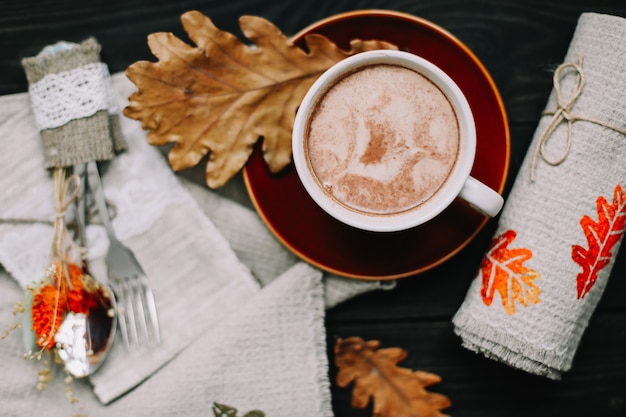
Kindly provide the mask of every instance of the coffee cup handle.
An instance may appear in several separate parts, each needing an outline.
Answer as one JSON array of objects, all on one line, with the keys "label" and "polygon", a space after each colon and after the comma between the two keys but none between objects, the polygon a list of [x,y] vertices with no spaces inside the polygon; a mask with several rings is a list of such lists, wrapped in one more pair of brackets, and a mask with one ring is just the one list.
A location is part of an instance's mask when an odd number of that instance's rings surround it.
[{"label": "coffee cup handle", "polygon": [[459,194],[459,197],[468,202],[471,206],[489,217],[495,217],[500,211],[504,203],[504,199],[500,194],[474,178],[469,176]]}]

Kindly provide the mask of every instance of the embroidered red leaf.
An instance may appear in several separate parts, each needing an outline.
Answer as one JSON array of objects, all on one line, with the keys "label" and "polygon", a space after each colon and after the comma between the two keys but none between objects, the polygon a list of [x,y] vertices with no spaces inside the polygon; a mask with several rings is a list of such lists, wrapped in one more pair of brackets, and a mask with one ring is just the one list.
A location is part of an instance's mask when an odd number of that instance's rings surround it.
[{"label": "embroidered red leaf", "polygon": [[519,301],[523,306],[539,303],[541,291],[534,281],[541,276],[538,272],[525,266],[524,263],[532,257],[532,251],[526,248],[508,248],[517,235],[514,230],[508,230],[494,239],[481,265],[482,283],[481,294],[484,304],[490,306],[497,291],[500,295],[503,307],[507,314],[511,315],[515,313],[515,302]]},{"label": "embroidered red leaf", "polygon": [[337,384],[341,387],[345,387],[354,381],[354,386],[352,398],[352,406],[356,408],[365,408],[368,404],[371,396],[373,400],[373,417],[447,417],[439,411],[450,407],[451,403],[445,395],[428,392],[425,388],[442,380],[439,376],[431,373],[398,367],[397,364],[407,357],[407,352],[399,348],[378,349],[379,341],[375,340],[364,341],[361,337],[351,337],[346,339],[338,339],[335,345],[335,362],[339,369],[337,376]]},{"label": "embroidered red leaf", "polygon": [[577,245],[572,245],[572,259],[583,268],[577,277],[577,298],[582,299],[590,291],[597,279],[599,272],[610,263],[612,255],[612,248],[620,241],[626,226],[626,195],[618,183],[614,191],[613,200],[611,204],[602,196],[598,197],[596,203],[598,217],[597,221],[586,215],[581,218],[580,223],[586,237],[588,245],[587,249]]}]

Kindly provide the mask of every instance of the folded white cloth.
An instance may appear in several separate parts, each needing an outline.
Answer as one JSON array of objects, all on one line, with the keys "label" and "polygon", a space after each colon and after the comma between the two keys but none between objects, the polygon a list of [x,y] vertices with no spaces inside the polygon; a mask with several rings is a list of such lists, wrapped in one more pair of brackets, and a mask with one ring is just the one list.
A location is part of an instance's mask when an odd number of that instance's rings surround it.
[{"label": "folded white cloth", "polygon": [[556,379],[571,368],[575,353],[590,318],[604,290],[626,227],[626,80],[626,19],[607,15],[588,13],[581,15],[563,65],[556,72],[555,87],[547,103],[545,116],[541,119],[530,147],[501,215],[493,242],[483,261],[482,266],[453,322],[466,347],[523,370]]},{"label": "folded white cloth", "polygon": [[[231,347],[229,359],[213,357],[214,352],[205,348],[209,342],[219,346],[226,334],[235,339],[249,333],[248,327],[221,327],[262,297],[272,297],[259,290],[298,263],[298,259],[281,246],[254,212],[205,188],[180,179],[173,174],[158,151],[148,145],[138,122],[122,119],[122,128],[129,149],[110,163],[103,176],[106,197],[117,210],[113,225],[120,239],[133,250],[149,277],[159,308],[163,342],[158,348],[128,354],[117,342],[103,367],[90,378],[95,394],[104,405],[123,395],[159,370],[149,390],[136,389],[113,404],[121,410],[152,410],[127,415],[172,415],[158,408],[150,392],[186,385],[187,357],[200,349],[204,355],[198,369],[217,365],[229,370],[231,365],[247,363],[249,355],[270,355],[293,338],[302,337],[288,333],[288,322],[277,327],[273,321],[291,321],[304,316],[304,312],[291,311],[284,316],[280,304],[289,300],[293,292],[271,298],[275,305],[259,310],[257,328],[268,335],[282,331],[279,336]],[[31,221],[53,221],[51,178],[44,168],[40,142],[26,93],[0,97],[0,147],[6,151],[0,154],[0,185],[4,198],[0,205],[0,263],[22,287],[40,278],[47,265],[52,236],[52,224]],[[308,369],[301,361],[292,367],[300,373],[281,376],[286,368],[266,363],[246,376],[251,383],[256,382],[272,401],[275,389],[281,389],[287,405],[289,395],[283,390],[319,379],[319,369],[325,368],[326,350],[314,345],[323,333],[323,315],[315,306],[310,312],[318,324],[293,322],[305,332],[316,331],[305,336],[312,346],[297,346],[285,354],[289,360],[315,348],[318,353]],[[36,375],[33,363],[22,361],[16,351],[24,347],[12,346],[7,351],[3,346],[1,362],[21,375],[0,378],[3,405],[7,397],[33,398],[39,394],[26,392],[25,384],[13,389],[14,378],[34,383],[27,388],[34,391]],[[322,310],[356,294],[378,288],[391,288],[394,284],[325,277],[323,288]],[[103,257],[109,244],[102,226],[90,224],[87,231],[88,251],[93,274],[99,279],[106,279]],[[328,393],[322,380],[319,391],[308,390],[315,407],[302,415],[328,415]],[[306,282],[320,272],[299,265],[287,274],[295,284],[301,278],[302,288],[311,289],[310,298],[316,294],[316,284]],[[134,88],[122,73],[112,76],[114,92],[121,108]],[[204,396],[205,382],[197,380],[185,398],[193,397],[207,406],[213,400],[225,402],[226,395]],[[242,391],[231,397],[242,410],[255,398]],[[284,378],[282,388],[274,387],[267,377]],[[173,366],[171,378],[156,377]],[[276,415],[294,415],[287,406]],[[305,310],[316,302],[298,303]],[[181,398],[172,397],[163,401],[181,402]],[[233,369],[233,386],[238,371]],[[135,393],[147,392],[143,398]]]},{"label": "folded white cloth", "polygon": [[[86,415],[93,417],[119,415],[146,417],[181,415],[188,416],[210,415],[210,409],[213,402],[230,405],[244,412],[259,408],[269,416],[332,416],[323,322],[324,310],[323,286],[320,272],[303,263],[298,263],[251,299],[248,303],[208,330],[198,335],[184,351],[149,379],[130,393],[107,406],[100,403],[90,394],[88,385],[74,382],[73,387],[74,394]],[[51,384],[41,393],[34,389],[36,377],[31,363],[21,360],[19,355],[22,350],[20,334],[14,333],[0,345],[0,399],[3,405],[2,415],[10,417],[30,415],[70,416],[72,408],[65,398],[64,383]],[[19,289],[0,273],[0,321],[11,320],[9,301],[19,295]],[[63,381],[63,375],[56,371],[52,380]]]}]

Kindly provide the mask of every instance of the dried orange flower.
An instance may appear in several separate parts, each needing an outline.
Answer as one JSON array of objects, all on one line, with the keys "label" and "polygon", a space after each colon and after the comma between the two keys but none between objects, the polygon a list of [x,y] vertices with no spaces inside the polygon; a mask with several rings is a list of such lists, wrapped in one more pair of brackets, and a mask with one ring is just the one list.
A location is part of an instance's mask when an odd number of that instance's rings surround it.
[{"label": "dried orange flower", "polygon": [[81,267],[76,264],[57,261],[49,269],[46,277],[40,286],[33,290],[32,315],[32,329],[35,333],[37,345],[43,349],[52,349],[54,345],[54,338],[62,322],[65,312],[84,313],[98,304],[88,290],[90,277],[84,275]]},{"label": "dried orange flower", "polygon": [[61,324],[64,309],[63,304],[62,295],[58,288],[50,284],[46,284],[35,292],[33,297],[32,312],[32,329],[36,336],[36,343],[41,348],[53,349],[54,344],[54,336],[58,330]]}]

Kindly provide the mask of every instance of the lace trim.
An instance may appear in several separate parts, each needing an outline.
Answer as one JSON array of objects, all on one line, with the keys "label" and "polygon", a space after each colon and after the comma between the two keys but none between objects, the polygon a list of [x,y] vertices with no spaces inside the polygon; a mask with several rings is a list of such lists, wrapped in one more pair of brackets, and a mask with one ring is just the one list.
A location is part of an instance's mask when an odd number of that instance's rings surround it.
[{"label": "lace trim", "polygon": [[106,64],[100,63],[92,63],[70,70],[54,74],[48,74],[39,81],[30,85],[29,90],[37,127],[40,131],[60,127],[73,120],[90,116],[101,110],[108,110],[112,113],[120,111],[115,105],[110,89],[110,76]]},{"label": "lace trim", "polygon": [[[123,241],[143,234],[156,222],[171,205],[183,203],[194,203],[172,172],[159,151],[145,142],[145,134],[141,129],[140,124],[126,120],[122,127],[128,143],[128,151],[117,156],[111,163],[103,177],[103,186],[106,198],[110,202],[117,207],[116,215],[112,221],[116,233],[119,239]],[[102,256],[108,247],[108,239],[102,225],[93,224],[87,227],[88,238],[90,243],[90,257]],[[137,129],[142,132],[130,132]]]}]

